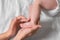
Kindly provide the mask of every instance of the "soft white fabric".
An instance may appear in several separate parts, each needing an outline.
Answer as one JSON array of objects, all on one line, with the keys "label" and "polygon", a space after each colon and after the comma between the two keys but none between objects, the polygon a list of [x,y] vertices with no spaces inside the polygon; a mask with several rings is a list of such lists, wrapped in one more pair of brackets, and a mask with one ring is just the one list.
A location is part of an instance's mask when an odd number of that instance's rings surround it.
[{"label": "soft white fabric", "polygon": [[45,13],[50,16],[54,16],[58,14],[59,10],[59,5],[58,0],[56,0],[57,4],[57,7],[54,9],[50,10],[42,9],[44,13]]},{"label": "soft white fabric", "polygon": [[[28,18],[29,14],[29,4],[30,6],[33,2],[33,0],[0,0],[0,34],[3,33],[8,30],[10,22],[11,22],[12,18],[17,17],[15,16],[23,15]],[[35,35],[30,38],[26,39],[27,40],[60,40],[59,36],[60,38],[60,30],[59,32],[60,28],[60,24],[59,26],[60,22],[59,20],[60,20],[59,18],[56,18],[56,19],[50,16],[46,15],[44,11],[40,12],[43,13],[41,15],[41,19],[42,29],[38,31]]]},{"label": "soft white fabric", "polygon": [[57,15],[58,11],[59,13],[59,5],[58,0],[56,0],[57,4],[57,7],[55,9],[51,10],[48,11],[48,12],[50,16],[54,16]]}]

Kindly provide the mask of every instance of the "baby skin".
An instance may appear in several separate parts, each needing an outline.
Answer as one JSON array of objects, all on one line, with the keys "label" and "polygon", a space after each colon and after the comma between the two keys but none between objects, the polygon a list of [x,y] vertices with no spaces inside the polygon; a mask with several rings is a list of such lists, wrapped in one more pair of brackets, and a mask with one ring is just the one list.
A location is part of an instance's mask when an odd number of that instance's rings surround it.
[{"label": "baby skin", "polygon": [[55,9],[57,5],[57,4],[56,0],[35,0],[33,4],[31,5],[30,6],[29,15],[30,21],[29,22],[20,24],[20,26],[25,28],[26,27],[31,27],[33,25],[40,24],[39,20],[40,22],[40,19],[41,9],[44,9],[42,8],[49,10]]}]

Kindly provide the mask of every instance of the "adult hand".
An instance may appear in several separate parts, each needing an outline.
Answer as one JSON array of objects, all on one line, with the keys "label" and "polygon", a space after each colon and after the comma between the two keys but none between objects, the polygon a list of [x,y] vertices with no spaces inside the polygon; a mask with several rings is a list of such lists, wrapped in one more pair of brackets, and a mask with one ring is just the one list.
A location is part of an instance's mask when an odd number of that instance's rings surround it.
[{"label": "adult hand", "polygon": [[[17,35],[15,37],[13,40],[22,40],[25,39],[26,37],[29,37],[29,34],[30,34],[30,36],[33,34],[41,27],[40,25],[32,25],[32,27],[22,28],[18,31]],[[31,34],[30,33],[31,33]]]},{"label": "adult hand", "polygon": [[12,20],[10,24],[10,26],[7,32],[7,33],[9,36],[10,37],[16,36],[14,35],[16,34],[19,27],[20,22],[21,23],[28,22],[30,20],[28,19],[27,19],[23,16],[19,16],[13,19]]},{"label": "adult hand", "polygon": [[21,23],[20,25],[22,28],[31,27],[33,26],[31,25],[36,25],[40,25],[40,22],[38,20],[37,24],[36,23],[32,23],[30,18],[29,17],[30,21],[29,21],[25,23]]}]

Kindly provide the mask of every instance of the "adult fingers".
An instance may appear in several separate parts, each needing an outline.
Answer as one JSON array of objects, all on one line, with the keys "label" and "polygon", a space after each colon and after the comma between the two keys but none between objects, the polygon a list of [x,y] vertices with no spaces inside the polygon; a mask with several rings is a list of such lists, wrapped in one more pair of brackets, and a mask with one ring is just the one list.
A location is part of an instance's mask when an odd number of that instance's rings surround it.
[{"label": "adult fingers", "polygon": [[28,18],[26,19],[21,19],[20,21],[21,23],[28,22],[32,19]]},{"label": "adult fingers", "polygon": [[23,16],[20,16],[16,17],[18,21],[22,23],[30,21],[30,18],[27,18]]},{"label": "adult fingers", "polygon": [[24,19],[27,19],[23,16],[22,16],[15,17],[19,20]]},{"label": "adult fingers", "polygon": [[19,35],[23,38],[25,38],[31,33],[32,34],[35,30],[35,33],[37,29],[38,30],[40,25],[36,25],[35,27],[31,28],[25,28],[21,31],[20,32],[21,34]]},{"label": "adult fingers", "polygon": [[31,36],[35,34],[40,27],[41,29],[41,26],[39,25],[34,26],[32,29],[31,27],[31,32],[29,33],[27,37]]},{"label": "adult fingers", "polygon": [[30,29],[32,29],[30,36],[31,35],[37,32],[38,29],[42,27],[40,25],[36,25]]},{"label": "adult fingers", "polygon": [[38,27],[36,27],[40,25],[37,25],[35,28],[23,28],[19,30],[16,36],[21,39],[26,38],[28,35],[29,34],[34,31],[38,29]]},{"label": "adult fingers", "polygon": [[32,30],[35,30],[41,28],[41,25],[34,25],[32,28]]}]

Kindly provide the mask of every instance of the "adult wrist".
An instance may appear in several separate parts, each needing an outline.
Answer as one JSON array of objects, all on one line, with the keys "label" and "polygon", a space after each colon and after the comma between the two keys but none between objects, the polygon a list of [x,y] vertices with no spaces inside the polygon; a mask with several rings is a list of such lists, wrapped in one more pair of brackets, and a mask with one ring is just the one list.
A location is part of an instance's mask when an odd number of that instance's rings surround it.
[{"label": "adult wrist", "polygon": [[12,36],[12,31],[9,30],[6,32],[7,38],[11,38]]}]

